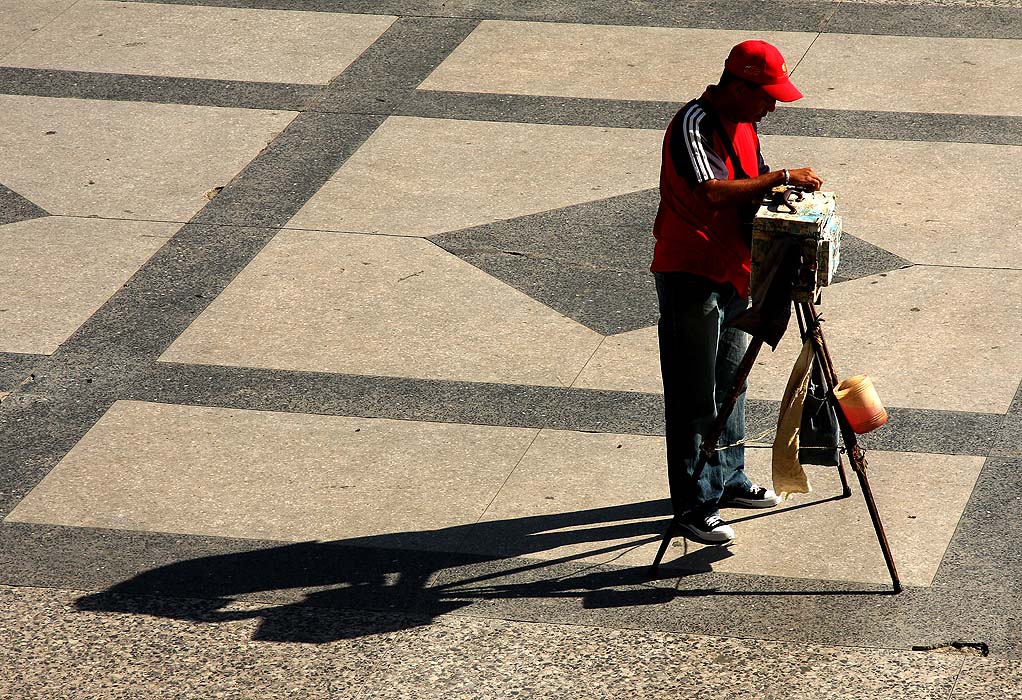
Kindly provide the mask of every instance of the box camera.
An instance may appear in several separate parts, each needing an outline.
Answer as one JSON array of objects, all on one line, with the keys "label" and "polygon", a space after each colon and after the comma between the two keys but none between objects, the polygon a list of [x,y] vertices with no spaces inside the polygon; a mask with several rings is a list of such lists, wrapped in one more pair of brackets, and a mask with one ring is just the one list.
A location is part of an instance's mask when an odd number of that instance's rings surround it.
[{"label": "box camera", "polygon": [[801,260],[792,291],[792,301],[816,303],[822,287],[830,285],[839,262],[842,225],[841,217],[835,214],[836,206],[835,194],[828,192],[809,192],[789,187],[777,187],[765,196],[753,219],[752,238],[752,259],[751,270],[753,289],[758,277],[766,275],[765,264],[774,241],[781,237],[789,237],[797,240],[801,248]]}]

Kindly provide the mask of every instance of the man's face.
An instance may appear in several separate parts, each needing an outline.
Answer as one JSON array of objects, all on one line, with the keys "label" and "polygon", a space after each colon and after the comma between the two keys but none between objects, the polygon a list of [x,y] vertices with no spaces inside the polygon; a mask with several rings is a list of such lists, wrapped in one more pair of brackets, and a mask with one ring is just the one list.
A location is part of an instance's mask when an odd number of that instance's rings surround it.
[{"label": "man's face", "polygon": [[741,121],[750,122],[758,122],[776,109],[776,100],[765,92],[761,86],[750,83],[743,83],[741,87],[740,109],[742,112]]}]

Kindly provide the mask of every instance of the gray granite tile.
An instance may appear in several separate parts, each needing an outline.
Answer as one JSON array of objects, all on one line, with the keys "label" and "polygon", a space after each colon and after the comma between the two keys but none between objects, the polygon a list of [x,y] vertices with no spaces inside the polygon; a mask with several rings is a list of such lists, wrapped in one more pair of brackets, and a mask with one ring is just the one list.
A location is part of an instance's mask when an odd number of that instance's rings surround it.
[{"label": "gray granite tile", "polygon": [[934,580],[934,586],[988,590],[1022,592],[1022,553],[1017,544],[1022,534],[1022,524],[1018,516],[1022,501],[1022,459],[989,458],[983,468],[971,497]]},{"label": "gray granite tile", "polygon": [[[397,114],[423,117],[653,129],[664,129],[681,105],[675,103],[544,96],[449,92],[417,90],[394,109]],[[1007,116],[944,114],[815,109],[786,106],[771,115],[760,124],[760,134],[775,135],[1014,145],[1022,145],[1022,118]]]},{"label": "gray granite tile", "polygon": [[943,454],[988,455],[996,444],[996,436],[1002,417],[996,414],[888,407],[889,420],[884,426],[862,437],[862,443],[868,448],[875,449]]},{"label": "gray granite tile", "polygon": [[398,113],[411,116],[489,121],[498,121],[591,126],[595,125],[614,128],[665,129],[671,119],[682,105],[677,103],[585,98],[416,90],[398,107]]},{"label": "gray granite tile", "polygon": [[109,401],[84,391],[75,396],[41,396],[20,392],[0,402],[0,462],[0,518],[4,517],[49,471],[100,418],[110,405]]},{"label": "gray granite tile", "polygon": [[841,241],[840,262],[834,281],[835,283],[864,277],[910,266],[911,262],[901,257],[863,240],[858,238],[846,231],[842,231]]},{"label": "gray granite tile", "polygon": [[[521,427],[533,427],[624,434],[663,435],[663,396],[645,393],[363,376],[167,363],[156,363],[138,373],[135,386],[122,392],[121,398],[150,401],[234,408]],[[998,445],[996,432],[1004,417],[996,415],[889,407],[889,424],[860,439],[865,448],[938,454],[986,455]],[[749,399],[746,405],[747,432],[754,435],[775,427],[779,402]]]},{"label": "gray granite tile", "polygon": [[[706,571],[686,573],[679,578],[677,570],[661,569],[659,581],[645,583],[646,568],[609,571],[610,567],[588,567],[567,563],[532,569],[510,560],[472,565],[443,572],[437,583],[446,595],[471,602],[463,612],[474,615],[603,626],[669,630],[695,634],[723,635],[824,644],[845,644],[907,649],[917,645],[935,645],[957,640],[986,641],[995,655],[1016,658],[1022,653],[1012,609],[1019,601],[1018,595],[970,590],[910,588],[894,596],[888,587],[811,580],[714,573],[711,553],[707,553]],[[479,595],[483,591],[500,591],[501,595]]]},{"label": "gray granite tile", "polygon": [[1022,457],[1022,416],[1017,412],[1012,412],[1005,416],[1002,421],[1000,427],[995,436],[990,454],[999,457]]},{"label": "gray granite tile", "polygon": [[[1021,601],[1017,594],[961,587],[911,588],[895,596],[884,586],[718,573],[711,570],[721,550],[706,549],[704,570],[683,572],[664,566],[658,580],[649,580],[647,567],[584,564],[573,560],[543,561],[520,557],[496,558],[423,549],[444,542],[448,532],[405,533],[405,538],[375,538],[380,542],[411,543],[414,549],[364,546],[369,540],[290,544],[148,533],[135,533],[8,523],[0,526],[0,583],[98,591],[81,599],[82,609],[163,614],[167,598],[194,599],[194,620],[213,621],[227,602],[261,603],[267,619],[304,607],[346,610],[366,609],[408,614],[414,627],[437,615],[457,611],[474,616],[540,622],[654,630],[815,643],[907,649],[917,645],[938,646],[957,640],[986,642],[996,657],[1021,658],[1022,648],[1014,615]],[[535,518],[519,522],[454,528],[460,537],[493,537],[497,528],[520,527],[530,531],[557,530],[566,520]],[[574,515],[574,524],[598,522],[607,515],[598,510]],[[314,638],[286,637],[286,641],[328,641],[338,634],[328,628]],[[150,600],[125,611],[124,596],[150,596]],[[635,508],[661,508],[667,502],[651,502]]]},{"label": "gray granite tile", "polygon": [[226,80],[135,75],[8,67],[0,67],[0,93],[11,94],[84,99],[111,100],[258,109],[300,111],[308,107],[318,96],[323,88],[317,85],[267,83]]},{"label": "gray granite tile", "polygon": [[25,389],[34,393],[61,392],[90,383],[94,392],[103,388],[114,390],[128,377],[142,370],[171,343],[271,238],[276,230],[222,226],[186,225],[139,269],[135,274],[52,355],[38,365],[35,378],[26,384]]},{"label": "gray granite tile", "polygon": [[760,130],[761,134],[887,140],[973,143],[1012,145],[1022,144],[1022,118],[1007,116],[943,114],[846,110],[829,110],[789,106],[775,112],[762,122]]},{"label": "gray granite tile", "polygon": [[[430,239],[445,249],[565,315],[607,336],[655,325],[658,319],[655,285],[648,270],[652,244],[649,234],[660,196],[656,190],[649,190],[434,236]],[[907,260],[848,234],[843,241],[839,282],[910,266]]]},{"label": "gray granite tile", "polygon": [[645,435],[660,435],[664,434],[663,397],[659,394],[579,389],[572,389],[566,394],[561,415],[554,418],[559,422],[553,422],[547,427],[592,432],[640,434]]},{"label": "gray granite tile", "polygon": [[656,324],[658,316],[655,287],[648,269],[652,253],[652,240],[649,235],[659,199],[657,190],[648,190],[455,232],[436,235],[429,240],[563,314],[604,335],[612,335]]},{"label": "gray granite tile", "polygon": [[372,114],[391,113],[403,100],[478,24],[477,20],[406,17],[400,18],[346,70],[328,86],[321,100],[316,103],[315,109],[330,112],[352,112]]},{"label": "gray granite tile", "polygon": [[[83,609],[116,611],[115,600],[125,601],[127,596],[150,596],[149,606],[160,606],[158,598],[191,599],[205,602],[197,607],[210,612],[231,601],[259,602],[280,609],[307,606],[326,608],[401,611],[434,608],[434,596],[431,589],[439,567],[475,561],[479,557],[377,547],[361,547],[343,542],[315,542],[285,543],[269,541],[15,523],[2,523],[0,529],[2,571],[0,584],[97,591],[78,602]],[[143,602],[135,602],[134,609],[121,611],[144,613]]]},{"label": "gray granite tile", "polygon": [[[738,0],[730,3],[709,5],[693,0],[671,3],[658,3],[651,0],[640,0],[626,4],[604,3],[577,4],[553,0],[525,3],[508,0],[494,0],[484,3],[473,0],[431,0],[425,3],[408,0],[388,0],[384,2],[360,0],[168,0],[178,4],[336,12],[355,12],[409,16],[468,17],[483,19],[499,19],[649,26],[686,26],[725,29],[790,29],[794,23],[805,31],[813,31],[822,27],[831,11],[830,3],[792,2],[781,8],[769,8],[754,0]],[[160,0],[142,0],[146,2],[155,2]]]},{"label": "gray granite tile", "polygon": [[18,193],[0,183],[0,226],[30,219],[48,216],[48,212]]},{"label": "gray granite tile", "polygon": [[544,427],[564,412],[564,388],[458,382],[255,369],[156,362],[123,397],[137,400],[236,408],[395,419],[520,427]]},{"label": "gray granite tile", "polygon": [[0,392],[6,393],[11,391],[22,383],[25,379],[30,379],[33,368],[46,357],[41,355],[14,353],[0,353]]},{"label": "gray granite tile", "polygon": [[1022,9],[1018,8],[983,6],[952,6],[908,3],[901,5],[846,3],[836,3],[837,11],[826,25],[826,31],[837,33],[896,35],[909,36],[1015,39],[1022,38]]},{"label": "gray granite tile", "polygon": [[383,117],[326,114],[306,112],[298,116],[279,136],[192,219],[192,223],[276,227],[283,226],[383,122]]},{"label": "gray granite tile", "polygon": [[708,5],[694,0],[672,3],[657,3],[652,0],[640,0],[626,4],[594,3],[583,5],[550,0],[525,4],[502,0],[482,4],[474,0],[432,0],[426,3],[398,0],[372,2],[366,0],[141,0],[147,2],[171,2],[178,4],[344,12],[366,12],[403,15],[429,15],[502,19],[652,26],[683,26],[699,28],[766,30],[826,31],[830,32],[919,36],[964,36],[980,38],[1020,38],[1019,8],[953,6],[919,3],[901,5],[869,3],[792,2],[778,8],[751,0]]},{"label": "gray granite tile", "polygon": [[1022,412],[1022,385],[1021,383],[1009,408],[1009,413],[1017,414]]}]

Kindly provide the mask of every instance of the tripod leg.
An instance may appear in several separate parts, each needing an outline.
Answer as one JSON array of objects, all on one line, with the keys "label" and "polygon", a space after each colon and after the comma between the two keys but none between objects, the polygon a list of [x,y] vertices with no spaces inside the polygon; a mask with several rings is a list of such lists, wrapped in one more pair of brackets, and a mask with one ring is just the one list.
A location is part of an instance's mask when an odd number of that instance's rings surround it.
[{"label": "tripod leg", "polygon": [[762,340],[753,337],[738,367],[733,385],[725,401],[721,406],[708,434],[704,438],[700,451],[701,458],[694,473],[694,479],[701,477],[701,472],[709,458],[713,455],[717,448],[717,444],[725,428],[727,421],[744,390],[745,385],[763,344]]},{"label": "tripod leg", "polygon": [[[828,352],[823,344],[821,335],[822,352],[814,345],[814,351],[821,364],[828,387],[828,392],[837,384],[838,380]],[[795,311],[803,343],[809,338],[809,329],[806,317],[806,312],[803,308],[804,303],[795,303]],[[846,498],[851,496],[851,490],[843,461],[839,456],[838,469],[842,487],[842,497]]]},{"label": "tripod leg", "polygon": [[671,521],[663,537],[657,554],[649,570],[649,578],[655,578],[657,574],[659,566],[664,556],[671,541],[675,535],[677,530],[677,515]]},{"label": "tripod leg", "polygon": [[837,383],[837,375],[824,339],[818,316],[812,304],[802,304],[814,347],[824,361],[825,373],[829,384],[828,397],[836,411],[843,438],[852,468],[856,473],[878,541],[880,545],[891,579],[894,592],[899,593],[903,590],[885,532],[872,493],[866,473],[867,465],[864,454],[858,443],[857,438],[835,397],[833,390]]}]

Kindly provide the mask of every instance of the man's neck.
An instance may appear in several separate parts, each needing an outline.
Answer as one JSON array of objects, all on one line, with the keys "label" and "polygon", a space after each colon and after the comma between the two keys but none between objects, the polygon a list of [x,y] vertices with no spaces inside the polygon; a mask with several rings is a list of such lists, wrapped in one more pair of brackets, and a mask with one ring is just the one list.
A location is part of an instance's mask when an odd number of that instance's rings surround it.
[{"label": "man's neck", "polygon": [[708,103],[721,119],[732,124],[736,124],[740,121],[735,118],[732,106],[732,96],[725,90],[721,89],[719,85],[711,85],[706,88],[704,95]]}]

